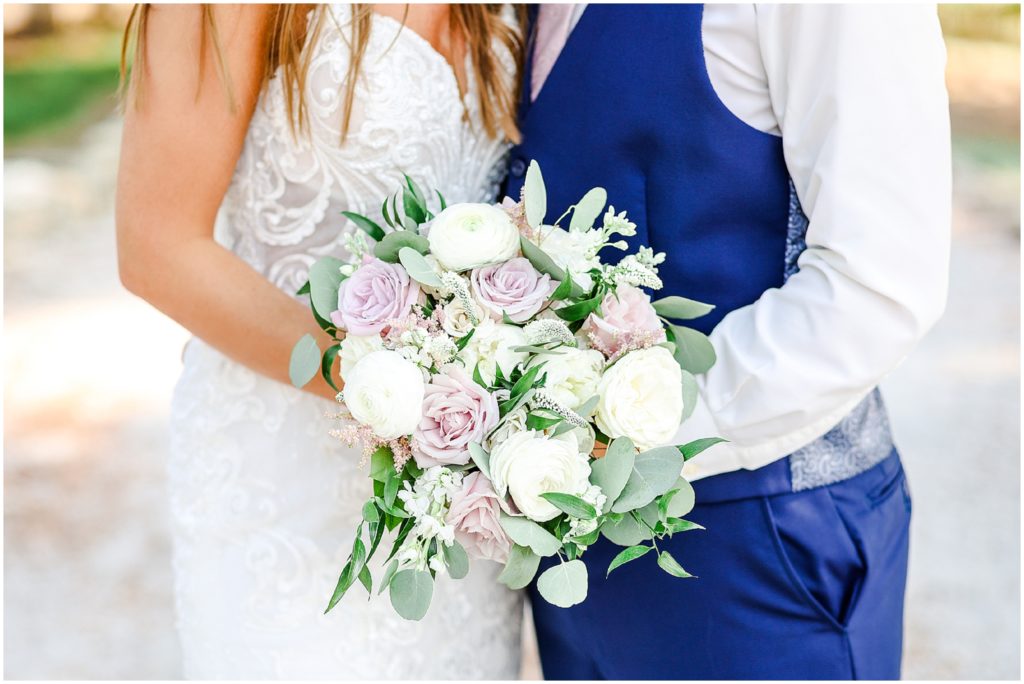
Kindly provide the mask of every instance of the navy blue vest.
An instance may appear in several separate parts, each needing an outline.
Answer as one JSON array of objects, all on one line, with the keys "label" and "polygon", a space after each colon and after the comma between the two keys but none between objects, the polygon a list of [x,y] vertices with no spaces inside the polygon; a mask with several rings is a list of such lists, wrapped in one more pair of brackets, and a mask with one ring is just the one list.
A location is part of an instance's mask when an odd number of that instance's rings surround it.
[{"label": "navy blue vest", "polygon": [[[705,66],[701,33],[702,5],[590,5],[575,27],[534,103],[529,102],[527,82],[519,118],[524,142],[512,150],[507,195],[517,198],[529,160],[538,160],[548,188],[549,221],[573,204],[591,187],[603,186],[617,210],[626,210],[637,226],[637,235],[629,240],[631,251],[644,244],[668,255],[661,272],[665,295],[677,294],[716,305],[715,311],[691,324],[708,334],[728,312],[756,301],[767,289],[779,287],[795,271],[807,224],[788,175],[780,137],[756,130],[732,114],[716,95]],[[892,449],[885,409],[876,390],[841,424],[812,445],[757,471],[738,471],[700,481],[698,493],[706,501],[805,489],[846,479],[881,461]]]}]

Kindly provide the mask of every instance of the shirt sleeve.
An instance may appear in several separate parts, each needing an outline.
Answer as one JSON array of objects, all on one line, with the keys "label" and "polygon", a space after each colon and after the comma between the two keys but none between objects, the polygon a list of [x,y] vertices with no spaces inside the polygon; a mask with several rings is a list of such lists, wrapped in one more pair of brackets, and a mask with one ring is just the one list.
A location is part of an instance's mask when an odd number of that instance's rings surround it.
[{"label": "shirt sleeve", "polygon": [[853,5],[757,5],[757,32],[773,110],[781,131],[786,162],[809,225],[798,271],[780,288],[767,290],[755,303],[729,313],[710,335],[719,357],[711,371],[699,378],[700,397],[693,416],[680,428],[679,443],[717,435],[729,440],[688,463],[685,472],[691,480],[742,468],[757,469],[802,447],[829,431],[909,353],[944,310],[947,291],[951,212],[951,161],[948,101],[944,81],[945,51],[935,6]]}]

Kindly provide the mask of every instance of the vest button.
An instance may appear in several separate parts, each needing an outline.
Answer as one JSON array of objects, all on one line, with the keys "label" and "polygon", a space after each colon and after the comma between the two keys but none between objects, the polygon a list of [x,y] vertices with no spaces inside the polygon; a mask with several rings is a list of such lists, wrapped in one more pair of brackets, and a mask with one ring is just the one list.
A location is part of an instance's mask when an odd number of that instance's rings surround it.
[{"label": "vest button", "polygon": [[517,157],[512,160],[510,167],[510,173],[517,178],[522,178],[528,168],[524,159]]}]

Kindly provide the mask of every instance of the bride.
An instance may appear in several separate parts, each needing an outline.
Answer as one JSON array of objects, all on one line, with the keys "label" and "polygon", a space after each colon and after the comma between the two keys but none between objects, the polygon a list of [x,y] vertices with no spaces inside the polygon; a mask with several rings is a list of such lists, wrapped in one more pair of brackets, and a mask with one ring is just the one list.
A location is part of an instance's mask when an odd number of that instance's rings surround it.
[{"label": "bride", "polygon": [[305,333],[324,336],[295,295],[310,265],[322,255],[344,256],[346,237],[356,228],[339,214],[344,209],[379,218],[382,198],[398,189],[403,171],[455,202],[494,201],[510,139],[515,140],[516,70],[522,60],[521,23],[510,8],[496,5],[212,5],[137,7],[128,31],[136,37],[135,61],[128,87],[117,197],[118,263],[123,284],[193,332],[173,400],[170,480],[177,614],[186,676],[193,678],[347,678],[512,679],[518,675],[521,598],[495,581],[499,567],[478,567],[460,582],[438,581],[432,609],[420,623],[398,619],[384,594],[370,603],[356,586],[330,614],[322,614],[351,545],[369,483],[357,453],[330,438],[333,391],[321,380],[306,393],[286,384],[290,348]]}]

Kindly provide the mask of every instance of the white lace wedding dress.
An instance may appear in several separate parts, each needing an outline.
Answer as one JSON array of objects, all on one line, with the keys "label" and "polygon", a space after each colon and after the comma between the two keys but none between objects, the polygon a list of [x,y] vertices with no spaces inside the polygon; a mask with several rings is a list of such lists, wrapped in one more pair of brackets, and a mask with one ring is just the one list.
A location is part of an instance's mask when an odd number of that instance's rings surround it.
[{"label": "white lace wedding dress", "polygon": [[[358,583],[330,614],[322,614],[348,552],[370,485],[365,469],[357,468],[361,455],[330,438],[332,403],[253,373],[196,339],[185,349],[183,374],[173,397],[170,475],[178,625],[183,649],[185,675],[190,678],[509,679],[518,677],[521,597],[496,582],[497,565],[476,561],[467,579],[438,578],[430,613],[420,622],[405,622],[394,613],[386,593],[370,601]],[[449,201],[493,201],[508,146],[482,132],[472,81],[463,101],[449,63],[424,40],[392,19],[376,15],[358,86],[349,137],[340,144],[342,88],[349,61],[347,6],[331,6],[336,22],[328,20],[313,53],[307,88],[311,137],[292,139],[280,81],[274,78],[262,95],[222,209],[218,239],[282,289],[294,294],[310,265],[321,255],[341,255],[340,237],[353,227],[338,212],[350,209],[378,219],[383,198],[398,188],[404,170],[425,187],[440,189]]]}]

